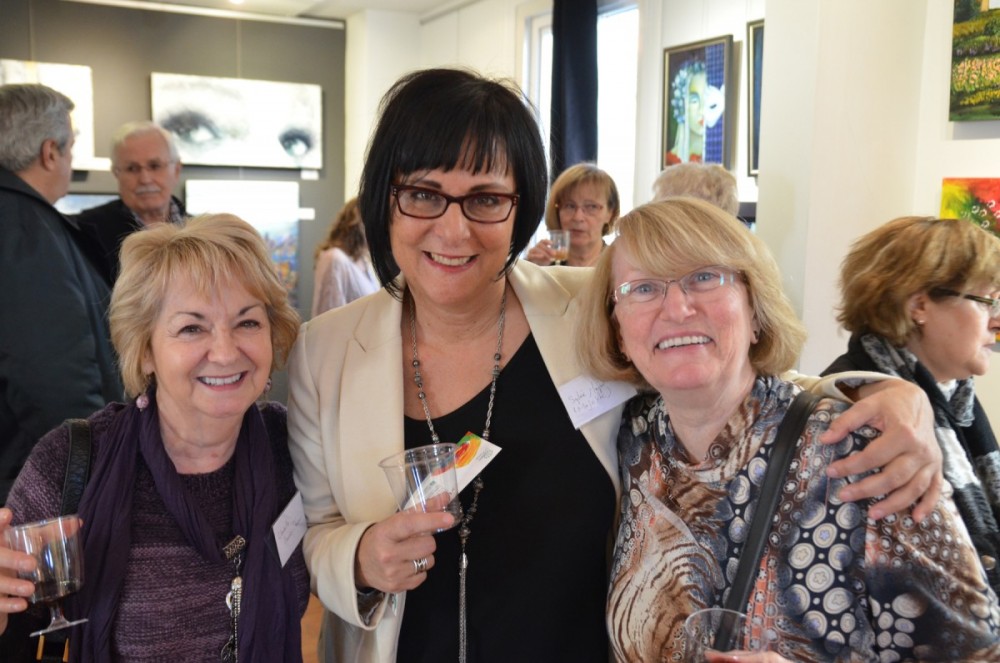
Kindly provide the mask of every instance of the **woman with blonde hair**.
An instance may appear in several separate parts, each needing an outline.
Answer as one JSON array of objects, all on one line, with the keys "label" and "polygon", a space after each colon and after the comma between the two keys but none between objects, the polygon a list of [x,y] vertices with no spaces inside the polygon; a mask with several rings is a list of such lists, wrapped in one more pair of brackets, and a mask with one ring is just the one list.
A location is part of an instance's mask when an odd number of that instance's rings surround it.
[{"label": "woman with blonde hair", "polygon": [[845,502],[843,490],[863,477],[828,477],[828,464],[865,449],[878,434],[867,426],[848,434],[827,435],[847,405],[823,398],[793,441],[791,464],[778,483],[784,487],[774,513],[758,513],[765,473],[777,454],[777,429],[801,389],[781,375],[795,364],[806,335],[782,289],[779,268],[764,243],[732,216],[701,200],[679,198],[638,207],[618,221],[618,238],[603,255],[582,304],[577,346],[582,363],[599,380],[625,380],[646,391],[626,405],[617,440],[622,495],[607,607],[609,632],[616,659],[623,662],[677,660],[686,651],[685,618],[699,609],[723,606],[734,588],[742,555],[754,546],[747,533],[755,519],[765,518],[763,555],[750,567],[748,600],[734,600],[750,623],[730,655],[710,654],[709,661],[748,661],[911,660],[986,661],[1000,657],[1000,607],[975,560],[975,551],[949,499],[938,500],[930,518],[918,524],[908,511],[876,522],[871,500]]},{"label": "woman with blonde hair", "polygon": [[[570,233],[569,256],[563,264],[571,266],[590,266],[595,263],[606,245],[603,238],[612,232],[614,224],[620,213],[619,194],[615,183],[609,174],[592,163],[580,163],[568,168],[556,179],[551,188],[545,212],[546,227],[551,230],[565,230]],[[556,264],[556,257],[547,240],[543,239],[526,253],[526,259],[542,266]]]},{"label": "woman with blonde hair", "polygon": [[[104,662],[124,660],[222,660],[268,663],[301,663],[300,621],[309,597],[309,580],[300,546],[283,562],[273,550],[272,526],[295,494],[283,405],[256,402],[266,392],[271,371],[283,362],[297,336],[299,321],[256,229],[232,215],[199,216],[181,225],[163,224],[129,236],[122,245],[122,270],[114,288],[109,312],[111,332],[129,402],[110,404],[86,420],[91,439],[92,469],[79,503],[86,582],[65,602],[68,615],[90,620],[69,634],[70,661]],[[5,508],[0,510],[0,528],[60,516],[71,438],[64,426],[40,439],[14,484]],[[0,578],[5,596],[28,597],[35,588],[31,581],[11,579],[13,569],[30,569],[31,558],[0,545]],[[7,613],[26,610],[23,597],[0,601],[0,630],[7,625]],[[28,633],[27,614],[13,617],[11,632]],[[20,660],[7,650],[3,660]]]}]

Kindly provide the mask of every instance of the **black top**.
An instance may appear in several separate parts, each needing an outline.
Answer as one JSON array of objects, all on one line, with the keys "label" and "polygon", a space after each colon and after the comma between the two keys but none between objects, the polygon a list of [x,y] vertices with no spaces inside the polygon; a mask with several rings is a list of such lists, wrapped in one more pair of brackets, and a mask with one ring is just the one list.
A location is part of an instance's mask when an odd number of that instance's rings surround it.
[{"label": "black top", "polygon": [[[102,205],[82,211],[75,219],[90,245],[86,247],[90,256],[108,285],[113,286],[120,271],[120,261],[119,256],[122,243],[128,235],[143,228],[142,224],[120,198]],[[176,207],[177,214],[181,217],[185,216],[184,207],[176,197],[171,197],[172,207]]]},{"label": "black top", "polygon": [[[615,508],[614,484],[581,433],[574,429],[533,339],[530,335],[504,368],[498,380],[490,440],[503,449],[482,474],[484,482],[467,545],[468,663],[554,661],[607,663],[609,656],[605,619],[609,539]],[[458,527],[436,535],[435,566],[421,586],[407,593],[397,660],[401,663],[455,661],[458,656]],[[454,412],[433,421],[442,441],[457,442],[468,430],[482,435],[489,396],[489,387]],[[405,418],[405,447],[409,448],[431,443],[427,421]],[[463,509],[468,509],[474,491],[471,482],[461,494]]]}]

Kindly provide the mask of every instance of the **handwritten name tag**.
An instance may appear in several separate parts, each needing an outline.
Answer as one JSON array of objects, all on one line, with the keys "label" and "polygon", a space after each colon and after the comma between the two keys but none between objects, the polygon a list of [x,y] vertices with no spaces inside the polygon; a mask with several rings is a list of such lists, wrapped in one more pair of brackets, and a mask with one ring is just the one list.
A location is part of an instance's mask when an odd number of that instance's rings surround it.
[{"label": "handwritten name tag", "polygon": [[633,386],[623,382],[605,382],[589,376],[580,376],[560,386],[558,391],[575,428],[579,429],[583,425],[628,400],[638,392]]},{"label": "handwritten name tag", "polygon": [[297,491],[286,507],[277,518],[272,528],[281,565],[285,565],[298,544],[304,537],[307,527],[302,497],[301,493]]}]

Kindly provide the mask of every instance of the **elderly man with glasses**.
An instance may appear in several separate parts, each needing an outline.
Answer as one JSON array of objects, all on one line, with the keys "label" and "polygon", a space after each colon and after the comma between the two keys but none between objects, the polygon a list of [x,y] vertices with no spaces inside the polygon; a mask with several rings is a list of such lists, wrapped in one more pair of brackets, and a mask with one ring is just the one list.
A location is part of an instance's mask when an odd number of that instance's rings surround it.
[{"label": "elderly man with glasses", "polygon": [[112,142],[112,171],[118,181],[120,199],[82,212],[77,218],[82,230],[89,235],[98,246],[100,269],[109,285],[113,285],[119,271],[119,252],[123,239],[132,232],[162,222],[177,223],[185,217],[185,211],[180,201],[172,195],[178,183],[182,166],[171,134],[152,121],[126,123],[115,132]]}]

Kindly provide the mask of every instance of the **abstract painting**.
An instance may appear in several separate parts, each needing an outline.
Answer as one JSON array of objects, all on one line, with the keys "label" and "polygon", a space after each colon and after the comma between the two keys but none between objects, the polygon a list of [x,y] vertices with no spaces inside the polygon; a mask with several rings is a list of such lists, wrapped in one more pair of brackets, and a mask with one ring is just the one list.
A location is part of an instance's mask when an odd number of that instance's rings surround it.
[{"label": "abstract painting", "polygon": [[967,219],[1000,236],[1000,179],[992,178],[944,178],[943,183],[940,216],[944,218]]}]

